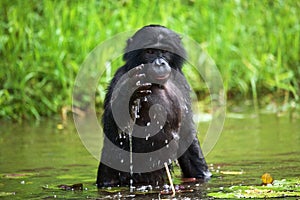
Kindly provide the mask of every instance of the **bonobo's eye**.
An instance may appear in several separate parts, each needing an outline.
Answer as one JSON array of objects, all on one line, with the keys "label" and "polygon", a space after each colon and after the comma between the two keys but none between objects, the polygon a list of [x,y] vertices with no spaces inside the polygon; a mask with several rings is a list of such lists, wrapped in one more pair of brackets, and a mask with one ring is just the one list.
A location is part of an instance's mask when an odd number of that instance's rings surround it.
[{"label": "bonobo's eye", "polygon": [[146,53],[149,54],[154,54],[156,52],[152,49],[146,49]]}]

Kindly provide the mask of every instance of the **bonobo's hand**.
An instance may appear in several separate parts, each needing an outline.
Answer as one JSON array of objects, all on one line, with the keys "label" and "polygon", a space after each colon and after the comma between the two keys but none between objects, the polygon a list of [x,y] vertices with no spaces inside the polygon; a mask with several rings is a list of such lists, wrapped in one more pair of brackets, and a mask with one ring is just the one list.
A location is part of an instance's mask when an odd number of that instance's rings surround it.
[{"label": "bonobo's hand", "polygon": [[124,75],[121,78],[114,89],[111,101],[112,104],[115,100],[121,103],[129,104],[128,103],[130,99],[135,99],[143,97],[148,95],[151,94],[150,86],[152,85],[146,77],[146,74],[144,68],[144,64],[142,64],[134,68],[129,71]]},{"label": "bonobo's hand", "polygon": [[[134,89],[134,92],[131,97],[132,100],[135,100],[139,98],[144,97],[152,93],[150,89],[152,85],[147,76],[145,68],[144,69],[145,65],[143,64],[134,68],[128,72],[129,82],[128,87]],[[128,91],[130,91],[129,89]]]},{"label": "bonobo's hand", "polygon": [[129,111],[129,104],[133,99],[133,101],[140,98],[151,94],[150,86],[152,85],[147,79],[146,75],[143,64],[132,69],[121,77],[121,78],[117,83],[112,94],[111,101],[110,100],[113,116],[119,128],[123,131],[130,126],[131,119]]}]

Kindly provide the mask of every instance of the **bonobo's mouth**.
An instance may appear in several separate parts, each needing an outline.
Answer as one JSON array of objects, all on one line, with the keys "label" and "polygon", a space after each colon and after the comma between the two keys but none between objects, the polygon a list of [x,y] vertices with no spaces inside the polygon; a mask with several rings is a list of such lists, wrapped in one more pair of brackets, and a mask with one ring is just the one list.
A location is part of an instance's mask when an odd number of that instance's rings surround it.
[{"label": "bonobo's mouth", "polygon": [[156,80],[161,81],[167,80],[169,78],[170,74],[168,72],[168,74],[157,76],[155,78]]}]

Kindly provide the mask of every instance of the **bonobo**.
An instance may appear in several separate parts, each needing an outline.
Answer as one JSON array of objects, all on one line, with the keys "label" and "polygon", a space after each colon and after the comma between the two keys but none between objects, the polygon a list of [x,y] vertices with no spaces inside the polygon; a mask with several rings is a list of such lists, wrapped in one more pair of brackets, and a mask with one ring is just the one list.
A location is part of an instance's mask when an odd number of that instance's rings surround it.
[{"label": "bonobo", "polygon": [[161,185],[166,181],[165,162],[170,166],[177,159],[184,178],[194,178],[205,180],[211,176],[200,147],[195,126],[192,117],[190,94],[190,88],[182,72],[182,67],[186,58],[186,52],[183,46],[179,35],[163,26],[157,25],[148,25],[137,31],[132,37],[128,39],[123,58],[126,63],[117,70],[110,84],[105,98],[103,120],[104,141],[98,170],[97,187],[114,186],[122,186],[132,184],[144,184]]}]

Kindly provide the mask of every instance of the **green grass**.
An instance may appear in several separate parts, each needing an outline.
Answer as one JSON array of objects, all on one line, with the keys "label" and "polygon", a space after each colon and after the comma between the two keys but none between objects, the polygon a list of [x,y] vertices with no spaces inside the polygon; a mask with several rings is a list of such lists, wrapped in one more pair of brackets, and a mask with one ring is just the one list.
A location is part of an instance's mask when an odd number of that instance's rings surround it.
[{"label": "green grass", "polygon": [[[71,100],[73,83],[80,66],[86,56],[96,45],[118,33],[138,28],[151,23],[156,23],[164,25],[182,34],[187,35],[203,45],[205,49],[214,60],[221,72],[228,98],[235,100],[239,99],[252,98],[255,105],[275,101],[280,104],[291,102],[299,102],[300,86],[300,18],[300,2],[292,0],[248,1],[212,1],[206,0],[192,1],[98,1],[94,0],[80,1],[60,1],[44,0],[22,1],[1,0],[0,6],[0,117],[17,120],[34,118],[39,119],[44,116],[49,117],[57,114],[63,106],[71,106]],[[205,88],[199,86],[199,82],[193,82],[193,88],[199,88],[197,92],[207,95]],[[103,100],[99,98],[96,103],[101,104]],[[103,88],[98,93],[104,93]],[[104,77],[104,81],[111,77]]]}]

